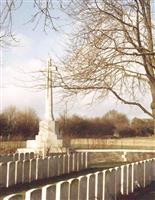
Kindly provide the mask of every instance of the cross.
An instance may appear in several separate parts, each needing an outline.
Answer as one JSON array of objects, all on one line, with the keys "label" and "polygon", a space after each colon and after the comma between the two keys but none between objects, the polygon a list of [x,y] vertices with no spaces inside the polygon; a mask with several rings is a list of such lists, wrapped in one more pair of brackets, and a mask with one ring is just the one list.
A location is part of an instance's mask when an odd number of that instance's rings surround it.
[{"label": "cross", "polygon": [[46,82],[46,97],[45,112],[45,118],[48,120],[53,120],[54,122],[53,107],[53,87],[52,72],[52,61],[53,60],[49,59],[47,69],[47,73],[46,77],[47,75]]}]

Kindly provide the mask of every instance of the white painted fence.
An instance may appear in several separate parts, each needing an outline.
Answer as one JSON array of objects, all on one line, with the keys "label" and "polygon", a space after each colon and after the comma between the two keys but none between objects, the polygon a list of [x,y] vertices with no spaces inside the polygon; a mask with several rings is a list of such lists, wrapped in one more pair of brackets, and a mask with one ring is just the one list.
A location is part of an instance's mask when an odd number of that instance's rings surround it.
[{"label": "white painted fence", "polygon": [[87,153],[73,153],[69,154],[65,154],[54,156],[47,157],[43,158],[36,158],[28,159],[28,157],[24,157],[25,158],[23,161],[23,156],[22,154],[22,159],[20,154],[20,160],[14,161],[10,161],[6,163],[0,163],[0,188],[13,186],[14,185],[19,184],[28,183],[35,180],[39,180],[61,175],[63,174],[67,174],[74,171],[79,171],[82,169],[87,168]]},{"label": "white painted fence", "polygon": [[46,185],[41,188],[32,189],[26,192],[25,193],[25,198],[17,194],[17,199],[15,194],[12,196],[8,196],[3,199],[4,200],[50,200],[93,200],[97,199],[102,200],[116,200],[119,194],[128,194],[133,192],[138,186],[145,187],[151,183],[155,178],[155,158],[149,159],[142,161],[129,164],[93,173],[64,181],[59,182],[55,184]]}]

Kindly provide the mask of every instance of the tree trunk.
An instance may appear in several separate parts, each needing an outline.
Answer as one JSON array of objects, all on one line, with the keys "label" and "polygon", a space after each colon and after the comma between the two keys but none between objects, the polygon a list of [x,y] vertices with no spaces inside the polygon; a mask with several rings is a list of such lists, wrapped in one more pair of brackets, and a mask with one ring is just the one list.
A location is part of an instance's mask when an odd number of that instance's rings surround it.
[{"label": "tree trunk", "polygon": [[153,109],[152,107],[153,120],[154,131],[153,132],[155,136],[155,106]]},{"label": "tree trunk", "polygon": [[152,84],[151,88],[152,100],[151,106],[152,112],[154,123],[154,136],[155,134],[155,84]]}]

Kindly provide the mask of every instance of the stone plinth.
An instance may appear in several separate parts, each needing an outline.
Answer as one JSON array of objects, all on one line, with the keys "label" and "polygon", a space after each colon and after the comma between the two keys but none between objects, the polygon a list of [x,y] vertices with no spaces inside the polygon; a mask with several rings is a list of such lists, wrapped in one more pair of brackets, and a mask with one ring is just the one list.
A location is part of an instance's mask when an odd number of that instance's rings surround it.
[{"label": "stone plinth", "polygon": [[65,152],[66,150],[67,149],[63,147],[63,142],[59,133],[59,129],[58,124],[56,121],[50,120],[44,120],[40,122],[39,127],[39,131],[38,135],[35,136],[35,140],[27,140],[26,144],[26,148],[19,149],[16,151],[21,152],[32,152],[39,153],[45,155],[48,153],[56,153]]}]

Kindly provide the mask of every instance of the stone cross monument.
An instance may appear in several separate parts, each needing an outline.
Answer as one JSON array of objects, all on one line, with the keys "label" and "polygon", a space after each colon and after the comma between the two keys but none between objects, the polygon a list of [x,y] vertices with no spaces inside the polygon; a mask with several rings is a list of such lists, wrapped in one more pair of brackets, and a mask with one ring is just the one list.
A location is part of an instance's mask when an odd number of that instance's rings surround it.
[{"label": "stone cross monument", "polygon": [[47,74],[46,87],[46,97],[45,112],[45,119],[54,121],[53,108],[53,86],[52,71],[52,67],[51,58],[48,62]]},{"label": "stone cross monument", "polygon": [[38,135],[35,136],[35,140],[28,140],[26,143],[26,148],[24,149],[18,149],[18,152],[28,152],[32,151],[36,153],[39,153],[45,155],[48,153],[54,153],[61,152],[65,151],[65,148],[63,148],[62,139],[57,138],[60,136],[59,131],[58,123],[54,120],[53,109],[53,89],[52,70],[52,65],[51,58],[48,62],[48,66],[46,72],[47,70],[46,77],[46,92],[45,111],[45,119],[39,122],[39,131]]}]

